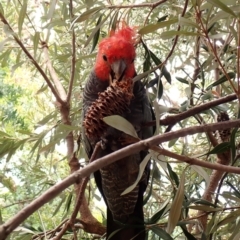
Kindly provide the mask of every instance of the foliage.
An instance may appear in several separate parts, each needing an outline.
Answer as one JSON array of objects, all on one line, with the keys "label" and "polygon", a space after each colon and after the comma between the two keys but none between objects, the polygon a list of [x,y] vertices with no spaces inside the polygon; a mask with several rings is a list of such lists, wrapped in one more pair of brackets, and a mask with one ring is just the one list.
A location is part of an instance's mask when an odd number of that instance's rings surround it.
[{"label": "foliage", "polygon": [[[123,20],[135,28],[141,36],[137,48],[136,69],[138,73],[148,72],[143,80],[148,90],[148,95],[153,103],[156,118],[164,119],[171,115],[176,117],[175,124],[157,125],[156,134],[163,134],[166,129],[173,132],[173,138],[168,142],[162,144],[163,148],[182,156],[195,157],[203,161],[239,166],[238,143],[239,134],[238,130],[199,133],[192,135],[188,132],[182,137],[174,137],[174,130],[217,122],[217,117],[226,112],[230,119],[239,119],[239,84],[240,74],[239,61],[240,57],[239,46],[239,18],[240,6],[237,1],[203,0],[145,2],[141,4],[136,1],[104,1],[80,0],[51,1],[3,0],[0,4],[0,12],[2,21],[0,39],[0,106],[1,127],[0,132],[0,172],[1,192],[0,201],[2,221],[6,221],[43,192],[69,174],[67,156],[65,144],[70,135],[75,143],[74,152],[82,167],[88,162],[79,140],[81,115],[81,94],[86,80],[94,64],[98,42],[112,30]],[[150,151],[152,167],[149,186],[145,198],[145,217],[150,239],[229,239],[233,240],[238,239],[239,215],[240,178],[237,174],[218,172],[198,166],[190,167],[167,156],[160,156],[155,151]],[[25,221],[10,238],[15,239],[29,239],[36,233],[35,239],[40,239],[41,233],[54,229],[65,219],[70,217],[74,206],[75,195],[73,188],[68,188],[52,201],[45,205]],[[90,200],[90,208],[99,222],[104,223],[105,213],[101,210],[103,205],[94,183],[90,181],[87,194]],[[236,101],[226,101],[177,121],[180,114],[194,108],[228,96],[233,93],[237,94]],[[60,95],[60,91],[56,84],[56,78],[61,84],[65,92],[70,94],[68,121],[63,118],[61,103],[49,86],[52,84]],[[76,232],[81,239],[90,238],[94,235],[80,229]],[[68,230],[63,239],[73,238],[73,230]],[[127,126],[120,120],[109,119],[114,126],[114,121],[120,121],[118,126]],[[130,126],[126,131],[134,133]],[[147,72],[157,66],[155,71]],[[202,216],[208,217],[205,221]]]}]

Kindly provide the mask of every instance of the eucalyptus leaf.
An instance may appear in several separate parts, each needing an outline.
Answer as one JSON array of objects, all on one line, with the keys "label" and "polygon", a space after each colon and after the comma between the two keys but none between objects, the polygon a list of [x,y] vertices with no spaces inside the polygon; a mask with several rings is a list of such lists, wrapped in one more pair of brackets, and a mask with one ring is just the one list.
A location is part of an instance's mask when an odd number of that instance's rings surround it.
[{"label": "eucalyptus leaf", "polygon": [[185,171],[184,171],[181,176],[180,182],[175,196],[169,213],[168,223],[167,225],[166,232],[170,234],[172,233],[179,220],[182,208],[182,205],[184,197],[184,193],[185,175]]},{"label": "eucalyptus leaf", "polygon": [[235,13],[226,5],[221,1],[219,0],[208,0],[206,1],[212,4],[212,5],[217,7],[221,9],[225,12],[235,17],[237,17]]},{"label": "eucalyptus leaf", "polygon": [[127,134],[136,138],[138,138],[138,136],[136,131],[131,123],[124,118],[118,115],[113,115],[111,116],[105,117],[104,116],[103,121],[110,126],[119,130]]},{"label": "eucalyptus leaf", "polygon": [[146,155],[146,156],[140,164],[139,166],[139,170],[137,178],[135,182],[131,186],[126,189],[125,189],[123,193],[120,194],[123,195],[124,195],[132,191],[137,185],[141,179],[146,167],[148,163],[151,158],[151,154],[150,154]]},{"label": "eucalyptus leaf", "polygon": [[105,7],[101,6],[100,7],[96,7],[88,10],[76,18],[73,23],[78,23],[82,22],[86,20],[90,17],[95,13],[103,9]]},{"label": "eucalyptus leaf", "polygon": [[142,35],[154,32],[158,29],[161,28],[167,27],[173,24],[178,22],[179,21],[175,18],[176,19],[172,19],[167,21],[159,22],[156,24],[151,24],[144,27],[139,30],[138,33]]},{"label": "eucalyptus leaf", "polygon": [[26,14],[28,2],[28,0],[23,0],[23,3],[19,14],[18,23],[18,30],[19,34],[21,34],[22,28],[22,27]]}]

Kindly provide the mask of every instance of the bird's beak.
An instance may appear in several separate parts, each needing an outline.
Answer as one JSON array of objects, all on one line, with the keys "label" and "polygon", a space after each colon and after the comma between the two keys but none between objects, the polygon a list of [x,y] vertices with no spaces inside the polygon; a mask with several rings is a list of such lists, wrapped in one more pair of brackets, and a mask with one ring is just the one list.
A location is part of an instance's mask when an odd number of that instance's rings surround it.
[{"label": "bird's beak", "polygon": [[117,61],[115,61],[112,65],[111,63],[111,68],[114,76],[113,76],[117,81],[121,81],[123,77],[127,66],[124,60],[122,59]]}]

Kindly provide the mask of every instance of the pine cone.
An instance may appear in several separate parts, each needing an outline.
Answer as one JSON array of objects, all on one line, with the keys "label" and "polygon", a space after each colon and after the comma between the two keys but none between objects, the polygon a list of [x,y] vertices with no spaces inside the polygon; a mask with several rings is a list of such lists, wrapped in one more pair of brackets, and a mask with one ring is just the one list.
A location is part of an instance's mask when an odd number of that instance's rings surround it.
[{"label": "pine cone", "polygon": [[112,84],[104,92],[100,92],[98,97],[96,101],[91,105],[86,114],[83,123],[84,129],[85,127],[86,134],[89,139],[97,139],[103,136],[106,131],[107,126],[102,119],[107,116],[116,115],[122,115],[126,112],[129,112],[129,108],[130,102],[133,96],[133,84],[132,79],[125,79],[121,81],[114,80]]},{"label": "pine cone", "polygon": [[[230,128],[228,129],[221,130],[217,131],[219,132],[220,139],[221,137],[222,142],[224,142],[228,141],[231,134],[231,130]],[[230,119],[229,120],[229,115],[225,112],[220,112],[217,117],[217,121],[220,122],[225,121],[229,121]]]}]

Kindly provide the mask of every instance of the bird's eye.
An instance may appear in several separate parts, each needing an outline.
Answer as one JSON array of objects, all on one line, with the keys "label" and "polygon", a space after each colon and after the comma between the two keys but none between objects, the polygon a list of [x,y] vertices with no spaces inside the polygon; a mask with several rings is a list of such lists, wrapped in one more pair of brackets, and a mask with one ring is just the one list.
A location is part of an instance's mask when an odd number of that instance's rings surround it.
[{"label": "bird's eye", "polygon": [[135,59],[132,59],[131,63],[133,63]]},{"label": "bird's eye", "polygon": [[103,55],[103,60],[106,61],[107,61],[107,59],[106,55]]}]

